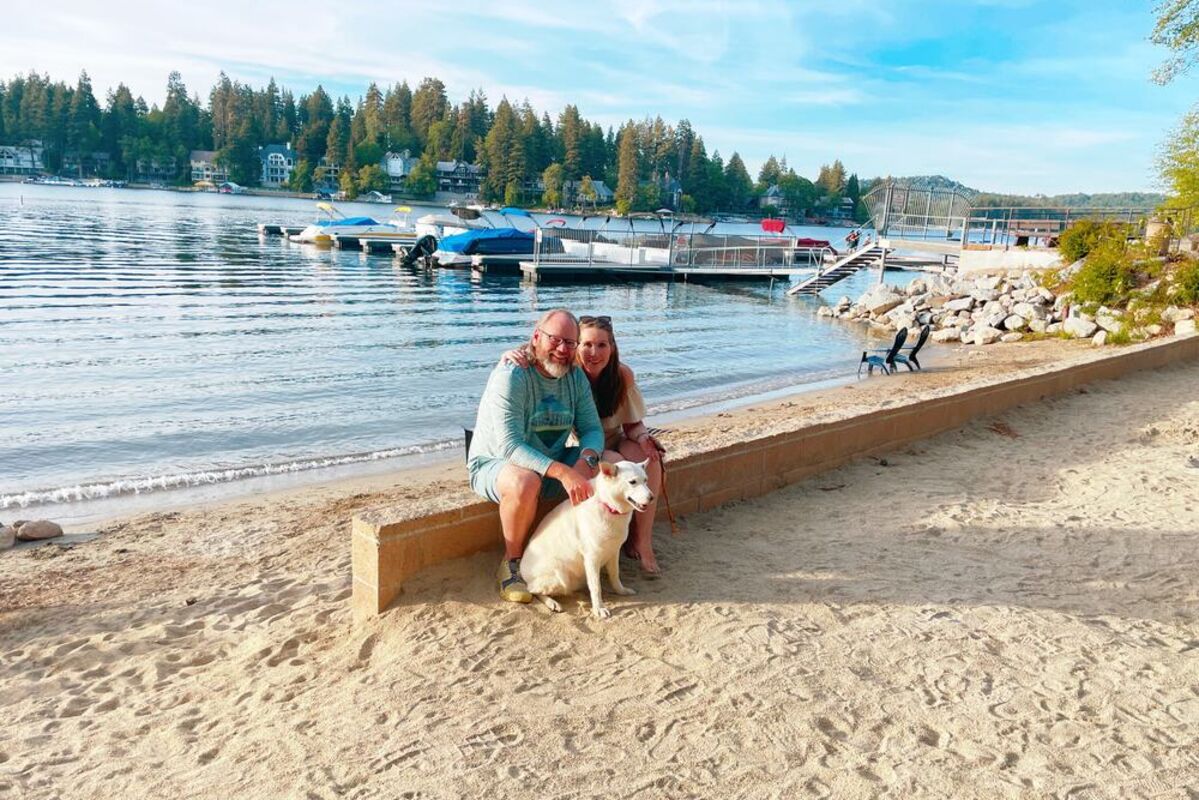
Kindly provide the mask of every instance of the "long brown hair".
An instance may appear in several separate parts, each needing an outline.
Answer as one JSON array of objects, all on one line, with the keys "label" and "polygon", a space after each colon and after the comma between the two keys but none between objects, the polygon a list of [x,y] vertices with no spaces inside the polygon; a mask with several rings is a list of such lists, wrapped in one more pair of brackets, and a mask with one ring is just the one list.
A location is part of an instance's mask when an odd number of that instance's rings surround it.
[{"label": "long brown hair", "polygon": [[581,339],[583,329],[595,328],[605,331],[609,338],[611,354],[607,364],[598,377],[591,382],[591,386],[598,413],[601,418],[609,417],[621,406],[625,399],[627,389],[620,365],[619,352],[610,317],[606,316],[583,316],[578,319]]}]

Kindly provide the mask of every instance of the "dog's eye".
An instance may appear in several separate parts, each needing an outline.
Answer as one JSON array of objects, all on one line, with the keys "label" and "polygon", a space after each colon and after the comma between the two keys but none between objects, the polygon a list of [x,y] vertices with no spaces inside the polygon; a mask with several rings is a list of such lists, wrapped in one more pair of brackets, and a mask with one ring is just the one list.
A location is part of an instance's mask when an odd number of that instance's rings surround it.
[{"label": "dog's eye", "polygon": [[630,485],[636,485],[638,484],[638,480],[636,479],[631,479],[630,481]]}]

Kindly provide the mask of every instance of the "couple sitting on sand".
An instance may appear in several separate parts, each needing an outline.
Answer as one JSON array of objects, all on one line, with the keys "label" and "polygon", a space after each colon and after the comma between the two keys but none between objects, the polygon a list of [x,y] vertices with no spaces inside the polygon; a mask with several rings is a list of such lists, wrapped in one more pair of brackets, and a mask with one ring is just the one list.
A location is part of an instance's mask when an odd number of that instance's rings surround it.
[{"label": "couple sitting on sand", "polygon": [[[500,594],[507,601],[527,603],[533,598],[520,576],[519,565],[536,515],[539,499],[567,496],[576,506],[594,493],[589,481],[597,474],[599,461],[646,460],[650,489],[657,495],[661,481],[660,446],[644,425],[644,402],[629,367],[621,365],[610,317],[575,316],[562,308],[547,312],[537,323],[527,344],[504,354],[489,379],[480,404],[468,458],[469,483],[475,492],[499,504],[505,551],[498,575]],[[656,503],[634,516],[624,553],[638,560],[645,573],[659,573],[651,540]],[[579,444],[567,446],[573,435]]]}]

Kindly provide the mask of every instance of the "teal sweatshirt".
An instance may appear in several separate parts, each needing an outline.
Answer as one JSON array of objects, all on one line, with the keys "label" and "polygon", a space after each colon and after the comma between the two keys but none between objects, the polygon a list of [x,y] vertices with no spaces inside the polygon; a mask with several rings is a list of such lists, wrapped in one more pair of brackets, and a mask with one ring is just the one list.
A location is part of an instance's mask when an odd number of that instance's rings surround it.
[{"label": "teal sweatshirt", "polygon": [[499,458],[544,476],[552,463],[563,459],[567,449],[566,443],[572,431],[576,431],[582,449],[590,449],[599,454],[603,453],[604,435],[586,374],[576,364],[562,379],[546,378],[533,366],[523,368],[501,363],[492,371],[480,403],[468,458],[468,470],[472,475],[487,460]]}]

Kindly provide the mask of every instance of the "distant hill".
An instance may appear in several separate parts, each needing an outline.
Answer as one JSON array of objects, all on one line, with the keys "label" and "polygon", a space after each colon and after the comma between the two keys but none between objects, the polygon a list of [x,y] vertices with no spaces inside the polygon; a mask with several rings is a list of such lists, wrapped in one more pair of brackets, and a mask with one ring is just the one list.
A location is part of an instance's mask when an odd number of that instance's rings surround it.
[{"label": "distant hill", "polygon": [[[895,184],[922,189],[955,190],[966,197],[976,207],[1047,207],[1070,208],[1118,208],[1139,207],[1150,208],[1160,206],[1166,199],[1165,194],[1144,192],[1086,193],[1075,193],[1055,195],[1019,195],[988,192],[970,187],[942,175],[921,175],[916,176],[892,177]],[[863,184],[863,194],[876,183],[885,179],[876,178]]]}]

